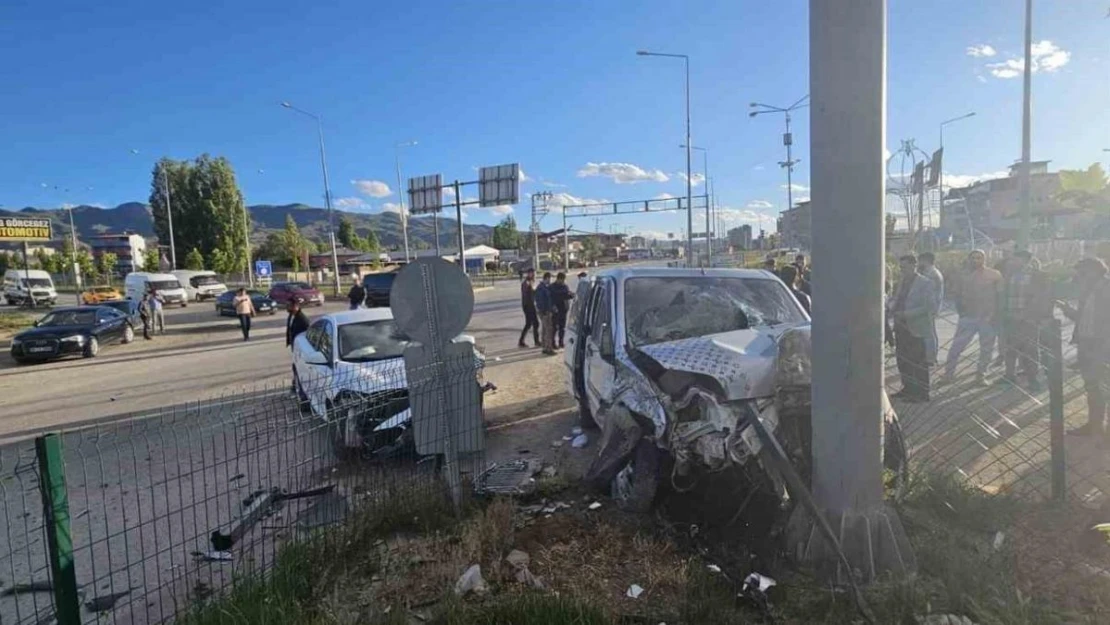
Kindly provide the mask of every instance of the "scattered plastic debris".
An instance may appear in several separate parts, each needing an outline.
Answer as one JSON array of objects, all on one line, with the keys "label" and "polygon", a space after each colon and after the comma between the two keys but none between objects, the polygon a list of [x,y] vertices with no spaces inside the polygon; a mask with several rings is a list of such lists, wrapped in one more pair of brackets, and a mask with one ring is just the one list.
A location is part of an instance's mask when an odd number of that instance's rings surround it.
[{"label": "scattered plastic debris", "polygon": [[1005,535],[1002,531],[999,531],[995,534],[992,545],[994,550],[997,551],[1001,549],[1004,543]]},{"label": "scattered plastic debris", "polygon": [[571,433],[573,436],[577,436],[583,433],[583,430],[581,426],[576,426],[572,428]]},{"label": "scattered plastic debris", "polygon": [[529,571],[530,556],[524,551],[513,549],[504,559],[515,569],[515,577],[518,582],[539,589],[544,588],[542,581]]},{"label": "scattered plastic debris", "polygon": [[552,442],[551,446],[554,448],[559,448],[563,446],[565,441],[561,440],[556,440]]},{"label": "scattered plastic debris", "polygon": [[543,477],[551,478],[556,476],[558,471],[554,465],[548,464],[543,467],[542,472]]},{"label": "scattered plastic debris", "polygon": [[592,503],[588,506],[589,511],[590,510],[596,510],[600,508],[601,507],[601,503],[596,501]]},{"label": "scattered plastic debris", "polygon": [[456,595],[463,596],[469,593],[473,592],[477,594],[481,594],[488,591],[488,587],[481,574],[481,568],[479,564],[474,564],[466,570],[456,583],[454,591]]},{"label": "scattered plastic debris", "polygon": [[740,595],[750,600],[759,608],[764,611],[769,609],[770,603],[768,595],[768,591],[777,585],[776,581],[769,577],[753,572],[746,577],[742,585]]},{"label": "scattered plastic debris", "polygon": [[632,584],[626,592],[626,596],[633,599],[638,599],[644,591],[642,587],[636,584]]},{"label": "scattered plastic debris", "polygon": [[542,468],[538,461],[527,459],[518,459],[493,464],[476,478],[474,492],[507,495],[525,495],[534,491],[536,486],[535,480],[532,476]]},{"label": "scattered plastic debris", "polygon": [[568,435],[564,435],[562,438],[563,441],[572,441],[574,438],[574,436]]},{"label": "scattered plastic debris", "polygon": [[713,564],[711,564],[707,566],[708,570],[713,573],[721,573],[722,569],[717,565]]},{"label": "scattered plastic debris", "polygon": [[192,552],[192,555],[199,560],[210,562],[227,562],[232,561],[233,557],[231,551],[208,551],[206,552]]},{"label": "scattered plastic debris", "polygon": [[574,448],[579,449],[586,447],[589,441],[588,437],[585,433],[577,435],[572,441],[570,445]]}]

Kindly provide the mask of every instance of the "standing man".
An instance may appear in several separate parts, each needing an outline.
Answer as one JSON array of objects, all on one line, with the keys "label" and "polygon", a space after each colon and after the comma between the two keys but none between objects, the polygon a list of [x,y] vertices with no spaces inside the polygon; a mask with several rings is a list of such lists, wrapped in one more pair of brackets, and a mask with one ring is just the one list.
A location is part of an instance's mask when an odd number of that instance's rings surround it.
[{"label": "standing man", "polygon": [[252,299],[245,288],[239,288],[233,302],[240,325],[244,342],[249,340],[251,325],[251,319],[255,314],[255,310]]},{"label": "standing man", "polygon": [[565,347],[564,341],[566,324],[569,311],[570,301],[574,296],[566,282],[566,274],[560,271],[556,276],[555,282],[549,288],[553,302],[554,312],[554,325],[555,339],[557,339],[557,346],[560,350]]},{"label": "standing man", "polygon": [[163,299],[156,290],[151,289],[150,294],[150,301],[153,317],[153,325],[156,326],[159,334],[165,335],[165,319],[163,307]]},{"label": "standing man", "polygon": [[298,298],[293,298],[289,300],[287,308],[288,315],[286,329],[286,345],[292,349],[293,343],[298,335],[308,330],[309,325],[309,320],[307,316],[303,311],[301,307],[302,301]]},{"label": "standing man", "polygon": [[806,263],[806,258],[804,254],[797,254],[794,262],[797,284],[797,289],[806,295],[811,297],[810,270]]},{"label": "standing man", "polygon": [[1001,272],[986,266],[986,253],[981,250],[973,250],[968,257],[969,268],[956,285],[955,291],[956,307],[959,314],[957,329],[947,355],[945,372],[939,383],[945,384],[953,381],[961,354],[973,338],[978,334],[979,354],[976,375],[976,385],[986,386],[986,372],[990,363],[996,335],[996,320],[1003,279]]},{"label": "standing man", "polygon": [[350,306],[349,310],[356,310],[363,306],[366,296],[366,291],[360,282],[356,280],[349,291],[348,296]]},{"label": "standing man", "polygon": [[811,300],[810,296],[799,288],[799,280],[797,276],[797,267],[794,265],[786,265],[780,272],[780,278],[785,284],[807,313],[811,313]]},{"label": "standing man", "polygon": [[534,347],[540,347],[539,322],[536,306],[534,281],[535,277],[535,269],[529,268],[525,273],[524,279],[521,284],[521,304],[525,319],[525,325],[518,342],[519,347],[526,348],[525,339],[530,329],[532,331]]},{"label": "standing man", "polygon": [[149,300],[151,297],[149,290],[141,299],[138,304],[138,309],[143,326],[143,335],[145,340],[152,340],[151,332],[152,320],[151,316],[152,312]]},{"label": "standing man", "polygon": [[895,295],[890,304],[889,312],[893,320],[893,324],[896,358],[903,388],[891,397],[914,403],[924,403],[930,400],[930,372],[928,364],[927,339],[932,335],[934,288],[931,280],[917,273],[917,259],[913,254],[900,257],[901,279],[895,291]]},{"label": "standing man", "polygon": [[918,273],[930,279],[933,283],[934,290],[932,331],[927,340],[927,346],[929,357],[927,363],[931,366],[936,365],[939,346],[939,338],[937,334],[935,320],[943,304],[944,298],[944,278],[941,272],[935,266],[935,255],[931,252],[924,252],[918,256],[919,264]]},{"label": "standing man", "polygon": [[554,326],[553,322],[554,310],[554,303],[551,291],[551,272],[545,272],[540,285],[535,290],[535,305],[540,318],[543,354],[548,355],[555,354],[554,345]]},{"label": "standing man", "polygon": [[1018,381],[1016,370],[1017,360],[1021,361],[1021,373],[1025,378],[1030,392],[1038,392],[1041,388],[1039,377],[1039,336],[1041,323],[1051,316],[1053,302],[1049,295],[1049,286],[1037,260],[1027,250],[1018,250],[1012,257],[1011,273],[1005,282],[1003,298],[1004,332],[1006,336],[1006,352],[1004,356],[1005,374],[1001,381],[1005,383],[1014,383]]},{"label": "standing man", "polygon": [[1075,322],[1072,341],[1077,347],[1078,364],[1084,383],[1088,406],[1088,419],[1085,425],[1067,432],[1075,436],[1102,435],[1106,434],[1107,394],[1110,389],[1110,279],[1106,265],[1101,259],[1087,258],[1076,263],[1074,280],[1079,288],[1080,300],[1078,310],[1063,302],[1055,302],[1066,316]]}]

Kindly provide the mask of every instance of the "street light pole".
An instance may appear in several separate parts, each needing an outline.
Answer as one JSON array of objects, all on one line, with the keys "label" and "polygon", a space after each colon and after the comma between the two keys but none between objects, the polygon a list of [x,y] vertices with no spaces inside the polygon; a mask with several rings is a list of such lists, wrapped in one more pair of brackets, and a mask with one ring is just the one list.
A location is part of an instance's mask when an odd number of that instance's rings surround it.
[{"label": "street light pole", "polygon": [[757,109],[748,113],[751,118],[762,114],[771,113],[783,113],[785,120],[785,131],[783,137],[783,142],[786,149],[786,161],[779,163],[780,167],[785,168],[787,173],[787,183],[786,187],[788,200],[786,210],[793,209],[792,188],[792,174],[793,168],[800,160],[792,159],[792,135],[790,130],[791,112],[798,109],[808,107],[808,101],[809,95],[807,94],[788,107],[778,107],[754,102],[750,103],[750,107]]},{"label": "street light pole", "polygon": [[693,241],[693,217],[692,194],[692,156],[690,88],[689,61],[689,56],[681,54],[658,53],[641,50],[636,55],[645,56],[652,56],[674,58],[679,58],[684,61],[685,75],[686,128],[685,138],[686,154],[687,216],[686,236],[687,240],[687,267],[692,266],[694,252]]},{"label": "street light pole", "polygon": [[[712,267],[711,206],[710,195],[708,189],[709,181],[708,158],[708,151],[705,147],[690,146],[689,149],[701,151],[703,155],[703,174],[704,178],[703,182],[706,190],[706,208],[705,213],[706,229],[707,251],[707,264]],[[686,149],[688,146],[685,144],[679,146]]]},{"label": "street light pole", "polygon": [[1021,174],[1019,179],[1020,217],[1019,233],[1016,247],[1020,250],[1027,250],[1029,246],[1032,211],[1031,200],[1031,173],[1030,169],[1031,157],[1031,118],[1032,28],[1032,0],[1025,0],[1025,21],[1023,93],[1022,140]]},{"label": "street light pole", "polygon": [[400,202],[400,216],[403,230],[404,250],[406,263],[410,262],[411,258],[410,253],[408,232],[407,228],[408,216],[404,201],[405,192],[402,186],[402,179],[400,162],[399,158],[400,148],[405,147],[417,146],[417,140],[395,143],[395,160],[398,191]]},{"label": "street light pole", "polygon": [[[939,201],[938,210],[943,213],[944,207],[944,188],[943,167],[944,157],[943,153],[944,143],[944,127],[949,124],[975,116],[975,111],[940,122],[939,128],[939,147],[941,151],[941,167],[938,173],[938,183]],[[968,213],[969,248],[974,250],[974,227],[972,223],[970,213]]]},{"label": "street light pole", "polygon": [[329,236],[332,254],[334,277],[334,288],[336,297],[340,296],[340,278],[335,235],[334,219],[327,168],[321,117],[315,114],[296,107],[287,102],[281,102],[281,106],[312,118],[317,122],[319,146],[325,194],[325,201],[329,223]]},{"label": "street light pole", "polygon": [[169,231],[171,258],[171,271],[176,269],[176,251],[174,237],[173,221],[172,217],[170,184],[166,167],[164,162],[161,162],[160,168],[163,175],[164,189],[164,194],[166,205],[168,229]]}]

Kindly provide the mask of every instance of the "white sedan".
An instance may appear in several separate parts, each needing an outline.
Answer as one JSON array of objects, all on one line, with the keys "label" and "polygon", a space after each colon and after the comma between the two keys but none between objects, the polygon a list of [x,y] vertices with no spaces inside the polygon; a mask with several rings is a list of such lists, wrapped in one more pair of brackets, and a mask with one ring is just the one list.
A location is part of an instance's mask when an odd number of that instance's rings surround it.
[{"label": "white sedan", "polygon": [[[408,388],[403,353],[409,341],[396,326],[389,308],[374,308],[333,313],[316,318],[307,331],[295,339],[292,352],[295,389],[302,405],[306,405],[313,416],[336,424],[336,446],[338,451],[365,450],[384,457],[401,450],[412,443]],[[483,358],[476,348],[476,382]],[[453,341],[474,343],[473,337],[461,335]]]}]

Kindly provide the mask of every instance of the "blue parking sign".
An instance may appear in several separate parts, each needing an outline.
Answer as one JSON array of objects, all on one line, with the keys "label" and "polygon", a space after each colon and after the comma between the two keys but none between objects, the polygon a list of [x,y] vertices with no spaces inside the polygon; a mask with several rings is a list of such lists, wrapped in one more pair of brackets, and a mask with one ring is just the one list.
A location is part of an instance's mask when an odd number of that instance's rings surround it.
[{"label": "blue parking sign", "polygon": [[268,260],[255,260],[255,272],[256,276],[262,278],[272,276],[272,263]]}]

